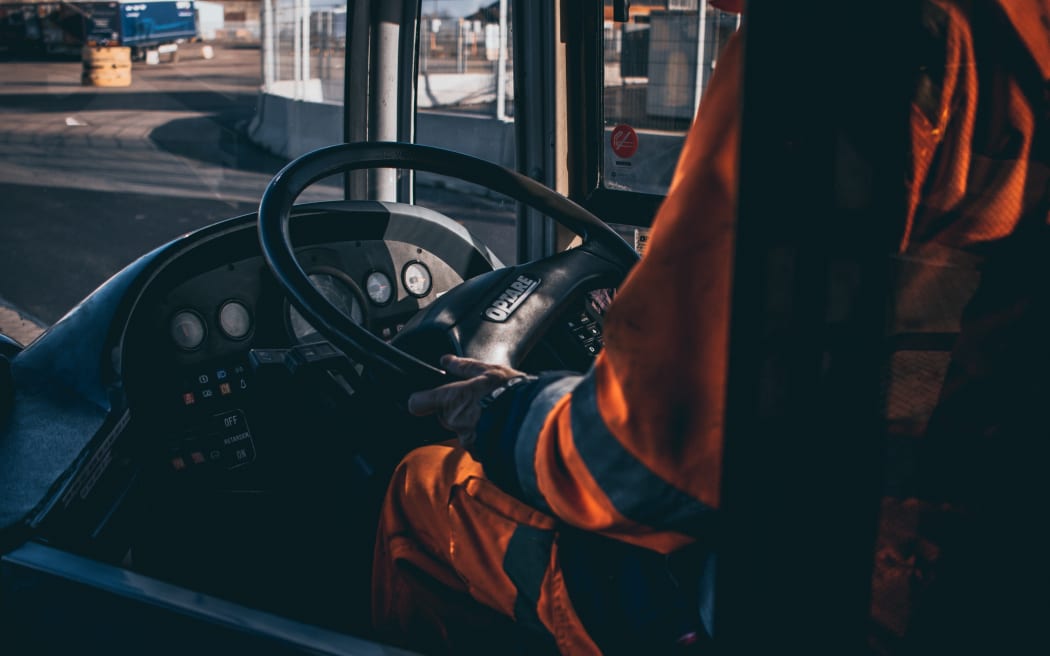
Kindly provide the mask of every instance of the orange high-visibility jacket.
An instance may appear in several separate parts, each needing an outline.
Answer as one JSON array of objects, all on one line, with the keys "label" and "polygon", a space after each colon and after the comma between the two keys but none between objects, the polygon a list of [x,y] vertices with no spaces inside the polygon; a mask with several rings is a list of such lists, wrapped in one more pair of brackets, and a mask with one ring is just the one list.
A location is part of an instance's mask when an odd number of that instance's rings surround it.
[{"label": "orange high-visibility jacket", "polygon": [[[515,409],[511,418],[483,413],[475,453],[494,481],[520,491],[524,501],[568,523],[666,553],[691,542],[709,512],[718,506],[722,444],[722,424],[740,108],[741,41],[734,37],[723,51],[685,145],[669,193],[653,225],[646,255],[622,285],[604,320],[605,347],[586,376],[549,379],[511,389]],[[505,422],[516,427],[512,436],[486,427]],[[687,303],[669,304],[658,301],[653,289],[660,289],[659,298],[689,299]],[[526,410],[520,406],[523,398],[531,400]]]},{"label": "orange high-visibility jacket", "polygon": [[[572,525],[666,554],[696,539],[719,504],[727,346],[740,117],[741,49],[735,38],[722,54],[694,126],[688,136],[671,189],[656,218],[645,256],[621,287],[604,322],[605,348],[586,375],[541,380],[515,387],[483,415],[475,452],[488,476],[528,504]],[[975,42],[993,31],[971,23],[963,2],[929,0],[924,8],[924,30],[943,55],[941,65],[925,71],[912,106],[912,166],[906,184],[911,196],[901,252],[934,243],[967,250],[1006,238],[1026,223],[1047,224],[1048,149],[1036,146],[1037,124],[1047,131],[1047,108],[1009,67],[1013,62],[991,55],[999,45],[979,44],[991,63],[978,65]],[[873,603],[876,619],[895,634],[905,634],[911,605],[909,574],[886,576],[880,566],[906,566],[905,544],[916,540],[917,526],[903,518],[914,506],[898,499],[886,505]],[[1010,38],[1031,56],[1027,65],[1044,85],[1050,77],[1050,3],[1045,0],[1002,0],[987,4],[1003,21],[994,38]],[[897,533],[886,536],[887,521]]]}]

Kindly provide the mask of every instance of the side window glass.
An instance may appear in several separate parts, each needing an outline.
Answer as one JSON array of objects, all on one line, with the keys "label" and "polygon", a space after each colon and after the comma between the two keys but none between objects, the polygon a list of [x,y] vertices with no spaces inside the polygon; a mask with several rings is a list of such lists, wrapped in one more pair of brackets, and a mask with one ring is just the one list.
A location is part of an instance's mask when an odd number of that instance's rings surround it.
[{"label": "side window glass", "polygon": [[631,3],[627,23],[613,22],[613,0],[605,0],[604,47],[603,149],[602,184],[608,189],[664,195],[668,189],[685,136],[722,48],[739,25],[739,15],[722,11],[701,0],[670,0],[660,3]]}]

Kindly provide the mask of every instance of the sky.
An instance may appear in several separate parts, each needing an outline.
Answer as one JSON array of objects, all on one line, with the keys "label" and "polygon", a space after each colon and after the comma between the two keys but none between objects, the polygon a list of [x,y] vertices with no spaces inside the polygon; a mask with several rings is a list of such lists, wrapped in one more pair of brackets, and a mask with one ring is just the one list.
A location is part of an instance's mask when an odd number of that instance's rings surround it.
[{"label": "sky", "polygon": [[495,0],[422,0],[422,6],[421,11],[422,15],[431,15],[443,11],[454,17],[459,17],[471,14],[481,7],[490,5]]}]

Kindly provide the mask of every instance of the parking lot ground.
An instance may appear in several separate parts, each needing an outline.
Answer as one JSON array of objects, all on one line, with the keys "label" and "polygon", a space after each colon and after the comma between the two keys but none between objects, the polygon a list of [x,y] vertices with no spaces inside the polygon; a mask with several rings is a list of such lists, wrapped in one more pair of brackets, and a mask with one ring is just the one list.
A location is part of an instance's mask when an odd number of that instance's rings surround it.
[{"label": "parking lot ground", "polygon": [[[211,60],[188,47],[178,63],[134,64],[130,87],[103,88],[80,85],[80,61],[0,60],[0,198],[0,296],[8,305],[47,324],[55,321],[106,279],[139,256],[181,234],[227,218],[254,211],[268,181],[286,162],[252,143],[243,130],[254,114],[261,82],[260,50],[255,48],[217,46]],[[417,200],[462,222],[506,261],[514,260],[514,207],[488,199],[420,189]],[[340,186],[320,184],[302,196],[303,201],[341,198]]]}]

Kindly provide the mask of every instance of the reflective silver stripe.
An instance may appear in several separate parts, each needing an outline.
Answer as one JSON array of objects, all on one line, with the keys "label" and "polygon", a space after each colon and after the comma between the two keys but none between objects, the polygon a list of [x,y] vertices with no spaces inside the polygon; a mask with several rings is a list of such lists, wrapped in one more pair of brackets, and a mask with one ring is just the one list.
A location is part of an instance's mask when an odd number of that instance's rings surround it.
[{"label": "reflective silver stripe", "polygon": [[518,438],[515,445],[515,463],[520,485],[528,503],[540,510],[549,512],[549,507],[538,488],[535,469],[535,451],[539,435],[549,414],[557,403],[574,389],[583,380],[583,376],[567,376],[550,383],[539,392],[530,405],[518,432]]},{"label": "reflective silver stripe", "polygon": [[673,530],[689,535],[700,535],[707,526],[714,510],[656,474],[629,452],[609,430],[599,412],[595,379],[592,370],[575,389],[571,401],[571,421],[573,441],[578,453],[594,479],[620,514],[639,524],[662,530]]},{"label": "reflective silver stripe", "polygon": [[519,623],[549,638],[553,649],[554,638],[540,618],[538,611],[543,582],[550,564],[552,547],[555,536],[554,531],[540,529],[519,523],[509,540],[502,565],[505,572],[516,588],[514,608],[514,619]]}]

